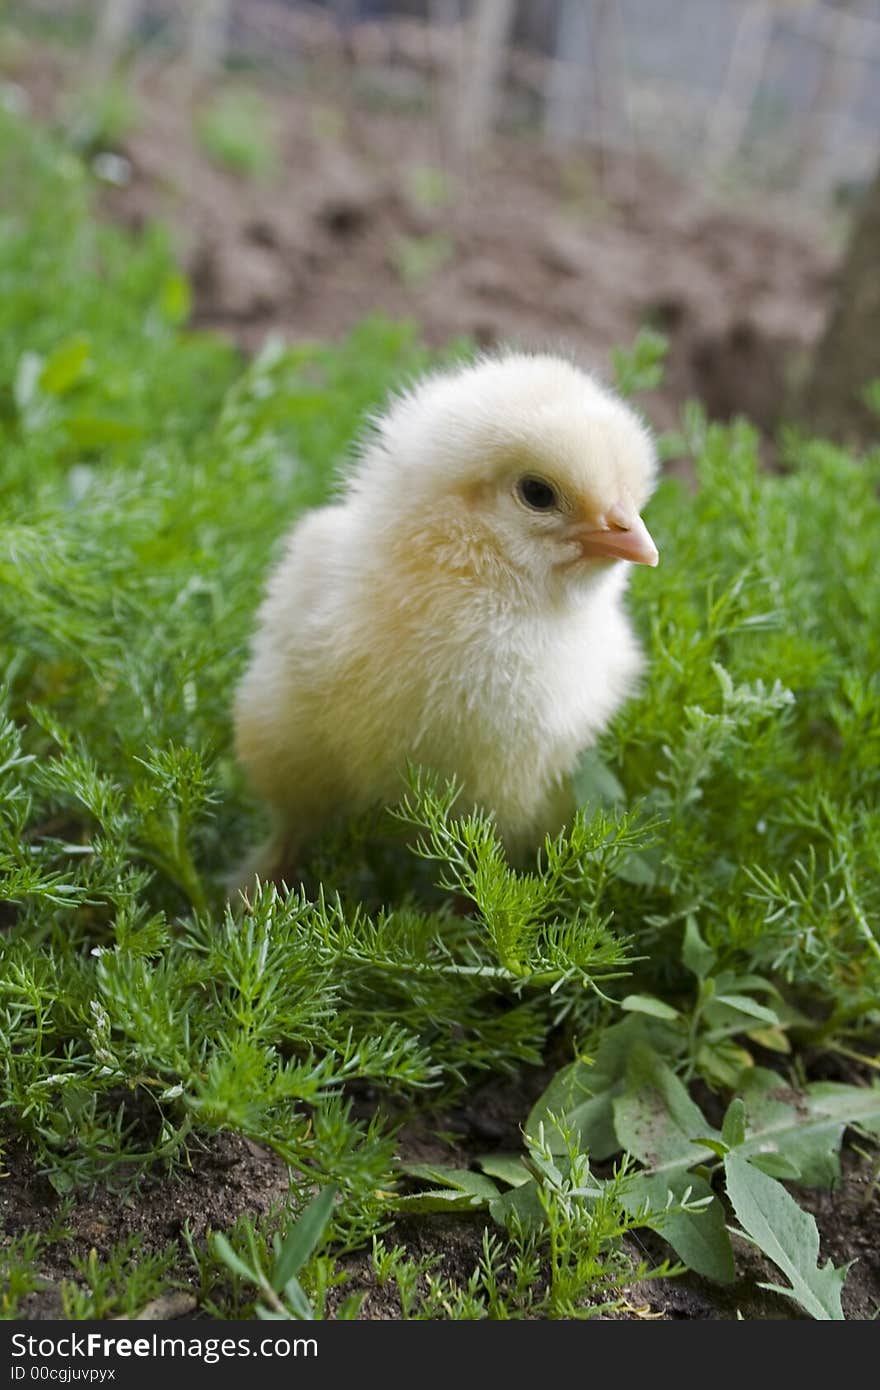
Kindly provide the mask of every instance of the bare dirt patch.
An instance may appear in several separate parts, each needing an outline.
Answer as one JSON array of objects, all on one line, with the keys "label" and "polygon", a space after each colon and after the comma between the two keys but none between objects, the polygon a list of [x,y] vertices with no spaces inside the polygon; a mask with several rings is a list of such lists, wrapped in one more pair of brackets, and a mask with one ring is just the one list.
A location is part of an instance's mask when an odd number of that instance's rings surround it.
[{"label": "bare dirt patch", "polygon": [[[768,212],[718,204],[637,154],[608,164],[587,149],[555,155],[529,134],[502,137],[483,155],[456,152],[442,122],[431,116],[429,80],[409,70],[414,109],[402,113],[379,104],[362,71],[338,66],[306,68],[287,84],[264,79],[259,87],[277,135],[278,163],[272,176],[246,179],[212,163],[199,144],[194,125],[212,92],[194,93],[175,69],[150,67],[137,78],[137,123],[114,149],[130,163],[128,184],[105,193],[105,210],[133,228],[159,217],[169,222],[194,283],[196,323],[228,333],[251,351],[272,331],[293,339],[336,337],[372,311],[416,320],[431,345],[465,334],[485,346],[503,342],[564,347],[606,372],[612,348],[631,341],[641,323],[650,322],[671,336],[667,381],[647,406],[658,427],[672,425],[682,400],[696,395],[720,419],[741,411],[770,427],[780,417],[793,379],[824,323],[835,259],[819,227],[801,229]],[[41,53],[24,63],[15,78],[30,92],[37,113],[58,120],[68,91],[85,77],[70,59]]]},{"label": "bare dirt patch", "polygon": [[50,1239],[39,1256],[43,1288],[23,1299],[22,1315],[29,1320],[63,1317],[60,1288],[62,1279],[75,1278],[71,1257],[87,1257],[93,1248],[100,1259],[107,1259],[113,1246],[131,1236],[139,1236],[143,1255],[157,1253],[170,1243],[178,1243],[181,1258],[177,1277],[185,1283],[196,1277],[182,1238],[187,1229],[196,1241],[202,1241],[208,1229],[225,1231],[242,1212],[257,1216],[283,1203],[289,1192],[288,1168],[271,1153],[239,1135],[223,1134],[194,1148],[190,1167],[178,1170],[172,1179],[159,1171],[133,1189],[79,1194],[69,1207],[35,1170],[25,1150],[17,1144],[4,1153],[4,1171],[0,1181],[0,1254],[3,1240],[37,1231]]},{"label": "bare dirt patch", "polygon": [[[200,1243],[209,1230],[226,1231],[240,1214],[263,1215],[284,1202],[289,1190],[287,1167],[270,1152],[240,1136],[220,1135],[192,1147],[189,1165],[170,1176],[160,1171],[123,1194],[105,1191],[78,1194],[68,1209],[35,1169],[23,1147],[15,1143],[6,1150],[0,1188],[0,1243],[33,1230],[51,1236],[39,1259],[43,1287],[23,1300],[20,1316],[29,1320],[62,1317],[61,1280],[75,1278],[71,1257],[87,1257],[93,1247],[103,1260],[118,1242],[137,1233],[143,1254],[157,1253],[172,1242],[180,1251],[173,1275],[179,1286],[197,1291],[197,1277],[183,1239],[185,1229]],[[518,1152],[522,1147],[522,1122],[562,1058],[550,1066],[526,1069],[518,1078],[484,1083],[446,1108],[413,1116],[399,1131],[398,1149],[404,1161],[472,1166],[480,1154]],[[848,1146],[843,1152],[841,1181],[831,1190],[794,1188],[799,1204],[814,1214],[821,1237],[821,1262],[853,1263],[842,1296],[847,1318],[870,1321],[880,1307],[880,1203],[875,1162]],[[638,1282],[624,1290],[624,1308],[601,1317],[689,1320],[801,1318],[795,1304],[760,1287],[782,1282],[779,1272],[745,1240],[736,1240],[737,1280],[725,1288],[694,1275]],[[472,1218],[429,1216],[397,1218],[383,1237],[387,1245],[401,1244],[412,1259],[434,1258],[433,1273],[464,1287],[480,1260],[486,1215],[477,1211]],[[377,1283],[368,1249],[342,1259],[347,1281],[331,1294],[331,1309],[350,1293],[365,1293],[362,1318],[399,1320],[402,1311],[395,1285]],[[659,1263],[671,1253],[658,1236],[644,1231],[627,1242],[633,1260]],[[375,1104],[367,1093],[353,1096],[356,1112],[368,1116]],[[181,1314],[194,1316],[191,1303]]]}]

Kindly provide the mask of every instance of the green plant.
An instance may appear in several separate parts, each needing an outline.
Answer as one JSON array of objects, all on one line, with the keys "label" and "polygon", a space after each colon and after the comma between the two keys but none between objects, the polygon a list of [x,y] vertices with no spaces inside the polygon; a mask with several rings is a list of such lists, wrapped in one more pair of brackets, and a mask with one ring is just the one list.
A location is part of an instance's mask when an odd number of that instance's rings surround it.
[{"label": "green plant", "polygon": [[242,89],[222,91],[203,107],[196,118],[195,131],[199,143],[212,161],[238,175],[250,178],[267,178],[276,172],[280,159],[278,139],[273,123],[270,109],[257,92]]},{"label": "green plant", "polygon": [[[707,1199],[684,1192],[678,1201],[664,1191],[657,1206],[637,1186],[639,1179],[624,1162],[607,1180],[596,1177],[575,1133],[562,1121],[554,1121],[554,1133],[563,1142],[552,1145],[542,1123],[527,1139],[523,1158],[483,1159],[483,1173],[424,1165],[406,1165],[407,1176],[435,1184],[429,1190],[396,1198],[393,1205],[408,1212],[487,1210],[507,1232],[504,1240],[486,1230],[483,1234],[483,1257],[464,1290],[420,1268],[428,1282],[428,1296],[417,1315],[436,1316],[440,1307],[459,1317],[502,1319],[529,1317],[559,1318],[590,1317],[613,1306],[625,1284],[640,1279],[668,1276],[677,1270],[668,1262],[652,1269],[643,1262],[635,1264],[623,1249],[623,1238],[638,1229],[664,1227],[675,1218],[701,1211]],[[405,1317],[413,1308],[411,1268],[407,1282],[402,1279],[396,1251],[392,1263]]]},{"label": "green plant", "polygon": [[817,1267],[819,1238],[814,1218],[801,1210],[782,1185],[733,1152],[729,1152],[724,1160],[727,1193],[745,1233],[778,1267],[789,1280],[788,1285],[766,1284],[761,1286],[793,1300],[813,1317],[822,1320],[844,1320],[841,1292],[847,1273],[846,1267],[836,1269],[829,1260],[822,1268]]},{"label": "green plant", "polygon": [[399,278],[410,287],[416,286],[430,279],[452,261],[455,254],[455,245],[450,236],[440,233],[420,236],[398,236],[391,247],[391,263]]},{"label": "green plant", "polygon": [[[272,1240],[272,1261],[268,1272],[263,1268],[267,1252],[261,1253],[253,1226],[245,1225],[246,1253],[238,1253],[223,1234],[214,1234],[213,1241],[215,1254],[235,1275],[258,1288],[262,1300],[256,1306],[256,1316],[265,1319],[309,1319],[325,1317],[327,1291],[338,1279],[334,1278],[332,1263],[313,1258],[324,1237],[333,1212],[335,1189],[329,1185],[319,1193],[288,1226],[283,1235],[276,1231]],[[350,1295],[340,1306],[336,1314],[337,1318],[356,1318],[361,1299]],[[310,1260],[315,1298],[310,1299],[298,1277]]]},{"label": "green plant", "polygon": [[455,199],[455,182],[445,170],[429,165],[412,165],[407,169],[405,180],[409,195],[417,206],[430,211],[446,207]]},{"label": "green plant", "polygon": [[405,1248],[400,1244],[389,1248],[381,1238],[374,1236],[371,1253],[372,1267],[377,1282],[380,1288],[393,1281],[400,1301],[401,1316],[405,1321],[417,1317],[424,1304],[423,1291],[428,1277],[437,1264],[440,1257],[434,1255],[415,1260],[407,1256]]},{"label": "green plant", "polygon": [[668,341],[663,335],[648,327],[642,327],[632,348],[628,350],[617,348],[612,352],[612,362],[618,389],[627,396],[654,389],[661,384],[663,376],[663,366],[668,350]]},{"label": "green plant", "polygon": [[61,1297],[64,1317],[73,1320],[90,1320],[111,1317],[133,1317],[165,1288],[177,1253],[173,1245],[166,1246],[162,1251],[150,1254],[143,1251],[140,1236],[134,1236],[116,1244],[103,1261],[93,1247],[86,1258],[74,1256],[71,1262],[77,1278],[61,1282]]},{"label": "green plant", "polygon": [[37,1233],[27,1233],[22,1236],[6,1241],[0,1251],[0,1319],[12,1320],[19,1319],[22,1301],[28,1294],[38,1291],[44,1282],[38,1272],[38,1256],[44,1242]]},{"label": "green plant", "polygon": [[818,1082],[799,1089],[771,1070],[746,1066],[739,1078],[739,1095],[732,1101],[720,1130],[713,1129],[661,1053],[676,1051],[680,1043],[666,1022],[636,1015],[606,1031],[594,1062],[577,1062],[557,1076],[530,1116],[530,1124],[541,1123],[554,1109],[566,1115],[565,1124],[549,1147],[566,1151],[569,1125],[581,1143],[600,1159],[623,1149],[645,1165],[635,1174],[626,1200],[661,1205],[665,1197],[702,1199],[703,1211],[682,1210],[657,1227],[685,1263],[711,1278],[728,1283],[734,1276],[733,1254],[719,1197],[712,1192],[712,1178],[723,1170],[728,1194],[747,1232],[767,1256],[796,1278],[794,1296],[813,1316],[842,1317],[839,1292],[846,1270],[812,1279],[818,1240],[814,1219],[801,1211],[777,1179],[829,1187],[839,1175],[838,1152],[846,1126],[880,1137],[880,1088]]},{"label": "green plant", "polygon": [[69,98],[62,128],[65,139],[73,149],[82,155],[118,147],[135,129],[139,117],[138,102],[130,83],[120,76],[102,81],[100,85],[83,87]]}]

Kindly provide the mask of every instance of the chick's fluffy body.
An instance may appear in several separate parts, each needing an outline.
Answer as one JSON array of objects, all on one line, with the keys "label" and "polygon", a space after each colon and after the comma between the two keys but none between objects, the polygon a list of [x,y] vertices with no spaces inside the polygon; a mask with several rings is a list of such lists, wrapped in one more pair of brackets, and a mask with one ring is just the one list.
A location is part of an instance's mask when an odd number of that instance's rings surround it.
[{"label": "chick's fluffy body", "polygon": [[[508,847],[517,852],[559,826],[566,812],[563,780],[632,688],[642,659],[622,602],[629,566],[616,560],[579,564],[565,526],[601,514],[624,491],[640,508],[653,486],[654,454],[643,426],[625,405],[570,364],[554,357],[511,355],[426,379],[378,419],[337,503],[308,514],[294,527],[260,612],[251,663],[236,697],[237,747],[255,788],[274,807],[278,834],[259,871],[271,874],[334,815],[400,799],[407,759],[462,781],[465,802],[492,810]],[[532,514],[517,497],[516,484],[524,473],[552,481],[566,517]]]}]

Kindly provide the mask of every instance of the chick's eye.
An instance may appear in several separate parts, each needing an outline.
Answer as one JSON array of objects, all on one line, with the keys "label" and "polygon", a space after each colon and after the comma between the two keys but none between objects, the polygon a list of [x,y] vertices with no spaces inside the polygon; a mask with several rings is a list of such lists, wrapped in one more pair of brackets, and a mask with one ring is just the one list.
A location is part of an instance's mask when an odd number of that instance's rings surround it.
[{"label": "chick's eye", "polygon": [[558,497],[554,488],[542,479],[536,477],[526,476],[518,480],[516,487],[517,494],[520,500],[532,510],[541,511],[549,511],[558,505]]}]

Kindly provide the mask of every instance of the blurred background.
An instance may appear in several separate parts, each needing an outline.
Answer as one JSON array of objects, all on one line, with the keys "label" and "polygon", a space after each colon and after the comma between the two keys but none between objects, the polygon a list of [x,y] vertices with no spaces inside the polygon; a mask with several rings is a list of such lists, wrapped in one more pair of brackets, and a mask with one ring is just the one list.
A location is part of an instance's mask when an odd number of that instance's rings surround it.
[{"label": "blurred background", "polygon": [[[54,127],[93,168],[106,214],[136,228],[160,219],[169,226],[193,285],[195,319],[255,350],[272,331],[294,340],[335,337],[371,311],[414,318],[430,344],[455,339],[573,347],[586,363],[607,371],[610,352],[648,324],[671,339],[667,379],[650,406],[659,427],[672,425],[682,400],[697,395],[719,419],[743,411],[772,429],[799,398],[820,424],[854,416],[852,374],[880,375],[865,359],[879,351],[880,260],[872,184],[880,152],[880,0],[324,0],[10,0],[0,11],[0,102]],[[862,322],[873,292],[872,323]]]}]

